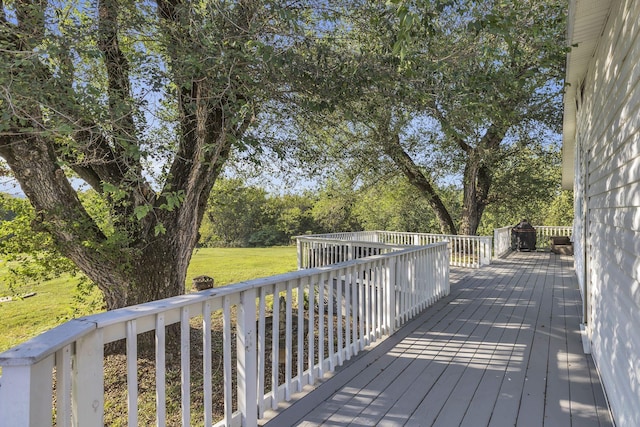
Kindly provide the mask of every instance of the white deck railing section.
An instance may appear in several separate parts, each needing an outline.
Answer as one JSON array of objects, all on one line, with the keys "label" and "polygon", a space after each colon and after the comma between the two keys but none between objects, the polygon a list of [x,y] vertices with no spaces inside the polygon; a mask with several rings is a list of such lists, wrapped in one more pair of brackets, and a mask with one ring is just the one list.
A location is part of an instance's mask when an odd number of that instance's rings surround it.
[{"label": "white deck railing section", "polygon": [[[440,242],[449,242],[450,258],[451,266],[478,268],[491,262],[492,237],[487,236],[472,236],[380,231],[365,231],[360,232],[331,233],[319,235],[297,236],[299,268],[310,268],[355,259],[375,253],[382,253],[410,246],[422,246]],[[372,244],[377,242],[377,246]]]},{"label": "white deck railing section", "polygon": [[[181,422],[184,427],[192,424],[190,376],[191,372],[190,320],[198,319],[206,333],[201,333],[204,408],[204,425],[238,425],[255,426],[267,408],[276,408],[307,384],[313,384],[375,341],[391,333],[438,299],[449,293],[449,251],[446,243],[407,248],[333,265],[250,281],[72,320],[0,355],[0,425],[13,427],[32,426],[104,426],[104,344],[126,339],[128,424],[135,427],[138,423],[138,335],[149,331],[155,335],[156,407],[157,426],[165,426],[167,413],[166,356],[166,326],[180,324],[181,372]],[[223,359],[213,361],[211,330],[214,316],[223,318]],[[224,367],[224,395],[212,395],[212,369],[219,364]],[[224,398],[224,418],[213,420],[212,401]],[[373,244],[370,251],[384,251]],[[237,400],[231,387],[236,384]],[[232,355],[232,340],[237,344]]]},{"label": "white deck railing section", "polygon": [[[572,236],[573,230],[573,226],[533,226],[536,230],[537,248],[546,249],[550,246],[549,241],[551,236]],[[511,251],[511,231],[513,226],[498,228],[494,230],[494,257],[502,257]]]}]

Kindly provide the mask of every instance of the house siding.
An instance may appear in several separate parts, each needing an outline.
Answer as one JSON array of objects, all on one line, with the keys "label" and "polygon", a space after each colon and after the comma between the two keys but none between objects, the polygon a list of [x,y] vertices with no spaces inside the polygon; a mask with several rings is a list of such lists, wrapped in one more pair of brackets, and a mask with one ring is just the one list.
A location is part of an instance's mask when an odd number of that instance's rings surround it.
[{"label": "house siding", "polygon": [[574,182],[576,217],[574,236],[576,253],[575,264],[581,289],[587,292],[587,332],[590,339],[593,358],[599,370],[615,421],[618,426],[640,426],[640,313],[640,3],[636,0],[614,1],[607,23],[584,81],[584,90],[576,96],[578,103],[576,122],[576,173]]}]

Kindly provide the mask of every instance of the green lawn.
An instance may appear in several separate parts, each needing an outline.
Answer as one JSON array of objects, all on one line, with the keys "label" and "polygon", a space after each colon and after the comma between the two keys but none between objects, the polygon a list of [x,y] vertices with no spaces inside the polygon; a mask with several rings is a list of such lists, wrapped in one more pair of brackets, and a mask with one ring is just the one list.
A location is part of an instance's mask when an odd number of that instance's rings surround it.
[{"label": "green lawn", "polygon": [[[35,291],[36,295],[29,298],[0,303],[0,351],[3,351],[59,324],[76,315],[89,314],[86,307],[76,301],[76,280],[68,276],[43,283],[24,291]],[[221,286],[255,278],[278,274],[295,270],[297,266],[295,245],[286,247],[260,248],[213,248],[199,249],[194,253],[187,275],[187,289],[191,288],[191,279],[196,276],[205,274],[214,277],[216,286]],[[7,267],[0,260],[0,296],[9,295],[10,291],[3,279],[3,269]]]}]

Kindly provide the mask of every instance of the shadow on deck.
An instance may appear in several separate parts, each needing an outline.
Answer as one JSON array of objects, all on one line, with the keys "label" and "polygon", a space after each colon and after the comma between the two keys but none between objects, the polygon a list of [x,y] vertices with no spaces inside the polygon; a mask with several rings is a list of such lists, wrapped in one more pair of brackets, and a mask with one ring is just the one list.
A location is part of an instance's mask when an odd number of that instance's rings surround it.
[{"label": "shadow on deck", "polygon": [[350,425],[419,426],[609,426],[613,425],[598,376],[591,357],[583,353],[580,332],[581,302],[571,258],[547,253],[515,253],[480,270],[451,269],[451,293],[386,340],[346,363],[334,376],[306,392],[305,396],[270,416],[267,426],[346,426]]}]

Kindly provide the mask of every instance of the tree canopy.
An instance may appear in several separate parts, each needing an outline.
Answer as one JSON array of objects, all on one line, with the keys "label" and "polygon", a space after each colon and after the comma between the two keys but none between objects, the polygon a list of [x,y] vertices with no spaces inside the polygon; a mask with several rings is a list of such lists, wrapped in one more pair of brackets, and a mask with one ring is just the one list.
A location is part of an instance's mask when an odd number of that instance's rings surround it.
[{"label": "tree canopy", "polygon": [[[559,137],[563,70],[566,51],[563,40],[566,2],[558,0],[469,2],[465,1],[394,1],[395,8],[363,0],[356,7],[344,6],[341,27],[326,56],[345,77],[340,85],[334,78],[335,92],[323,112],[296,116],[301,139],[307,142],[300,150],[302,158],[326,158],[331,167],[345,167],[355,173],[382,177],[400,173],[426,198],[444,233],[476,234],[485,208],[500,194],[493,175],[521,147],[551,142]],[[440,188],[445,179],[458,178],[463,192],[462,210],[459,219],[452,214],[454,207],[445,202]]]},{"label": "tree canopy", "polygon": [[[163,0],[132,2],[122,1],[0,0],[0,155],[25,194],[33,208],[31,225],[104,292],[107,309],[182,294],[187,267],[209,205],[206,224],[214,226],[225,203],[247,203],[247,217],[260,202],[260,213],[274,212],[257,241],[319,227],[330,229],[376,223],[397,228],[438,226],[445,233],[476,234],[485,208],[505,190],[509,174],[519,172],[517,153],[543,143],[559,127],[565,4],[562,0],[497,0],[481,2],[462,0],[394,0],[386,3],[369,0],[328,0],[303,2],[276,0],[201,1]],[[408,198],[408,181],[434,213],[433,217],[417,213],[398,218],[379,204],[378,221],[348,197],[352,193],[329,190],[313,205],[295,196],[263,200],[260,191],[242,189],[231,202],[228,191],[210,193],[230,158],[259,160],[264,155],[278,156],[280,160],[301,159],[308,170],[333,177],[344,175],[354,187],[370,188],[389,179]],[[462,201],[456,187],[442,182],[461,179]],[[230,228],[247,228],[241,221]],[[400,194],[386,194],[387,201]]]},{"label": "tree canopy", "polygon": [[[108,309],[182,293],[185,275],[211,188],[233,150],[246,151],[255,141],[243,137],[263,106],[275,100],[283,101],[307,75],[301,72],[307,65],[297,46],[304,42],[312,7],[284,1],[195,2],[172,0],[133,3],[117,0],[95,2],[33,0],[0,2],[0,153],[35,210],[34,227],[51,235],[56,247],[104,291]],[[78,188],[92,188],[106,204],[111,225],[106,229],[91,213],[78,195]]]}]

